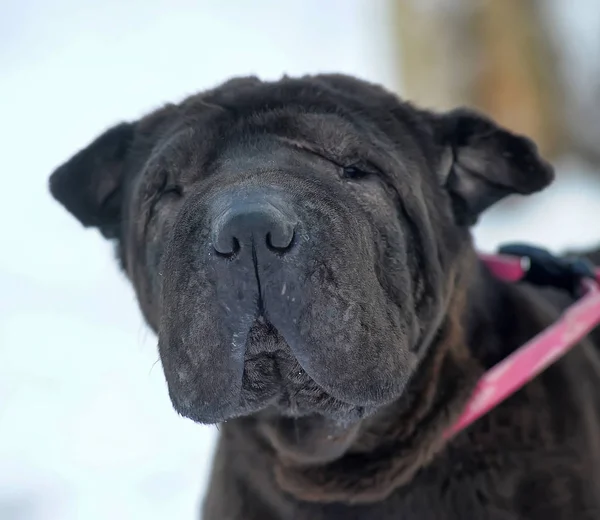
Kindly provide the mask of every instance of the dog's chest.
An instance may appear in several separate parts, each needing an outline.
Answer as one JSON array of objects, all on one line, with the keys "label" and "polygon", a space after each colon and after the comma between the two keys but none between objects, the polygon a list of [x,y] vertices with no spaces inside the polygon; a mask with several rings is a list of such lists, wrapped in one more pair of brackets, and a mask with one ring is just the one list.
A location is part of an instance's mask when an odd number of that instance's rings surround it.
[{"label": "dog's chest", "polygon": [[506,520],[519,518],[503,501],[499,495],[500,489],[492,490],[489,486],[490,482],[479,481],[475,478],[449,479],[432,479],[428,477],[414,479],[414,483],[398,491],[384,501],[367,505],[317,504],[297,501],[284,494],[273,492],[261,497],[251,493],[229,493],[226,502],[221,495],[218,507],[214,502],[205,512],[212,510],[205,520],[219,519],[270,520],[436,520],[463,520],[467,519],[488,520]]},{"label": "dog's chest", "polygon": [[394,520],[398,519],[407,520],[463,520],[467,518],[482,520],[506,520],[516,518],[510,511],[504,508],[495,500],[490,500],[490,495],[475,482],[450,483],[446,487],[437,486],[411,486],[395,494],[382,502],[375,504],[347,507],[343,505],[335,504],[324,506],[306,508],[301,506],[288,517],[297,520]]}]

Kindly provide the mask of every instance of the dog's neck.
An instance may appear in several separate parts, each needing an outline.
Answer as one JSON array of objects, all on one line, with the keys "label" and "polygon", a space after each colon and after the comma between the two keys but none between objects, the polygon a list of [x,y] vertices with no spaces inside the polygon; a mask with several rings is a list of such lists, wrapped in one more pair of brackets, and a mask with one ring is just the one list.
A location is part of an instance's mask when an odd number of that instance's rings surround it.
[{"label": "dog's neck", "polygon": [[[470,270],[468,290],[457,294],[450,304],[444,321],[420,368],[402,397],[359,424],[345,428],[321,418],[291,419],[264,419],[253,417],[243,423],[254,431],[253,436],[270,459],[277,483],[283,490],[299,499],[314,502],[368,503],[382,500],[408,481],[447,444],[442,434],[458,417],[478,379],[485,370],[518,346],[519,339],[511,336],[512,323],[498,321],[498,317],[505,314],[507,303],[528,305],[513,288],[494,279],[480,264],[477,268]],[[490,337],[498,338],[493,344]]]}]

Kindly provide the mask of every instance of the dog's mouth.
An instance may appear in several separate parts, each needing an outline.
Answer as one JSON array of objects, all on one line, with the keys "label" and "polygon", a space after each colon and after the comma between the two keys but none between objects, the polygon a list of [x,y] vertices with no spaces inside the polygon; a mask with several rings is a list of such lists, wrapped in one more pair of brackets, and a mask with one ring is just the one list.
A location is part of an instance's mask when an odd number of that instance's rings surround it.
[{"label": "dog's mouth", "polygon": [[[223,275],[212,295],[202,288],[191,291],[189,277],[163,308],[165,329],[159,332],[159,347],[172,401],[179,413],[200,423],[215,423],[272,409],[282,417],[299,418],[317,415],[345,424],[355,423],[398,396],[406,383],[412,362],[403,346],[402,328],[384,313],[372,314],[375,306],[365,307],[355,301],[368,301],[367,297],[330,294],[328,289],[311,280],[307,282],[286,276],[280,281],[274,275],[262,289],[266,295],[258,306],[258,284],[241,284],[239,298]],[[192,307],[190,303],[198,294],[202,295]]]},{"label": "dog's mouth", "polygon": [[329,394],[314,381],[295,358],[282,335],[264,316],[260,315],[251,327],[246,346],[242,384],[240,395],[240,408],[247,410],[273,410],[284,417],[299,418],[319,414],[344,422],[353,422],[363,417],[368,412],[365,407],[347,403]]},{"label": "dog's mouth", "polygon": [[[298,205],[283,205],[280,194],[251,189],[222,193],[216,200],[228,209],[211,228],[189,224],[195,220],[184,213],[179,216],[177,232],[164,255],[159,347],[172,401],[179,412],[197,421],[210,423],[253,414],[274,406],[283,416],[298,417],[318,414],[346,421],[355,420],[400,395],[418,360],[408,347],[414,330],[408,299],[401,308],[390,304],[390,295],[383,289],[374,266],[376,253],[365,234],[345,225],[349,219],[323,214],[322,219],[339,228],[335,231],[319,224],[318,219]],[[293,216],[286,219],[280,206]],[[314,217],[314,227],[305,223]],[[324,210],[316,204],[314,212]]]}]

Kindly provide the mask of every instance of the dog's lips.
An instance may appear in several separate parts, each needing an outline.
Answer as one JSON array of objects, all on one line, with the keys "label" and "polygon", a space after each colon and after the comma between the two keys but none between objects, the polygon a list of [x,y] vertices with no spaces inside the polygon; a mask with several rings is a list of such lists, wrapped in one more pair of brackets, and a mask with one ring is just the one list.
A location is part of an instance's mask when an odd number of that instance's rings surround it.
[{"label": "dog's lips", "polygon": [[261,316],[256,321],[248,335],[240,400],[242,407],[249,405],[255,411],[267,409],[276,409],[281,416],[298,418],[317,414],[333,417],[346,423],[353,423],[362,418],[368,411],[364,408],[344,401],[335,397],[321,387],[304,369],[294,355],[284,338],[275,327],[271,325],[265,317]]},{"label": "dog's lips", "polygon": [[[181,259],[187,243],[183,241],[168,251],[173,265],[182,267],[171,271],[164,278],[160,338],[161,354],[171,392],[201,414],[230,415],[248,415],[274,405],[284,414],[299,416],[311,413],[338,413],[357,416],[396,397],[402,389],[411,363],[405,348],[390,348],[406,344],[405,328],[402,317],[379,311],[388,301],[375,282],[370,284],[371,270],[361,271],[346,263],[328,262],[299,248],[287,254],[284,259],[270,264],[259,257],[228,260],[198,256],[193,273]],[[194,385],[177,379],[177,370],[186,365],[194,374]],[[362,305],[361,300],[374,302],[369,306]]]},{"label": "dog's lips", "polygon": [[[292,319],[285,321],[285,335],[269,319],[269,311],[276,305],[282,306],[282,302],[271,299],[264,310],[257,304],[253,315],[252,308],[248,307],[243,317],[224,310],[221,317],[228,330],[236,332],[235,355],[231,357],[236,365],[228,365],[229,372],[216,379],[222,391],[207,393],[201,382],[196,390],[177,378],[182,369],[167,347],[164,353],[174,372],[167,376],[174,405],[179,413],[197,422],[206,423],[218,423],[235,417],[251,415],[270,408],[287,417],[303,417],[318,414],[348,423],[354,422],[369,414],[377,406],[377,402],[354,402],[345,398],[344,389],[337,383],[335,378],[330,378],[329,386],[323,386],[318,378],[311,371],[311,357],[318,348],[313,342],[310,349],[302,346],[304,342],[301,327]],[[201,358],[201,345],[196,347],[192,343],[192,355],[198,357],[195,367],[183,366],[188,382],[201,377],[205,380],[203,373],[209,366],[211,358]],[[306,356],[300,360],[297,353],[304,351],[308,356],[308,365]],[[295,342],[292,350],[288,337]],[[226,343],[223,348],[230,346],[234,343]]]},{"label": "dog's lips", "polygon": [[249,394],[249,398],[255,397],[269,405],[275,406],[286,415],[295,416],[301,416],[315,412],[315,404],[307,402],[307,394],[314,398],[325,399],[332,399],[306,372],[294,357],[288,346],[274,352],[263,352],[245,357],[242,393]]}]

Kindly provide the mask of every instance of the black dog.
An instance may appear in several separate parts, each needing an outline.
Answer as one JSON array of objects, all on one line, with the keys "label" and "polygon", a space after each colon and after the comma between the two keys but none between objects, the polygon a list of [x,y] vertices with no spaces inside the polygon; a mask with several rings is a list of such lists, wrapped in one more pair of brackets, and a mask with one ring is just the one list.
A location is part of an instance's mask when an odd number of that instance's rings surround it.
[{"label": "black dog", "polygon": [[135,287],[145,318],[158,335],[160,355],[173,405],[180,414],[202,423],[224,423],[204,512],[206,519],[600,519],[600,352],[589,338],[517,394],[448,443],[441,434],[457,418],[479,375],[553,321],[569,297],[523,285],[510,285],[496,280],[476,257],[469,228],[487,207],[509,194],[532,194],[552,182],[552,168],[539,157],[533,143],[466,109],[439,114],[418,109],[376,86],[341,75],[324,75],[266,83],[254,78],[237,79],[157,111],[136,122],[116,125],[54,172],[50,182],[52,193],[83,225],[95,227],[116,243],[121,265]]}]

